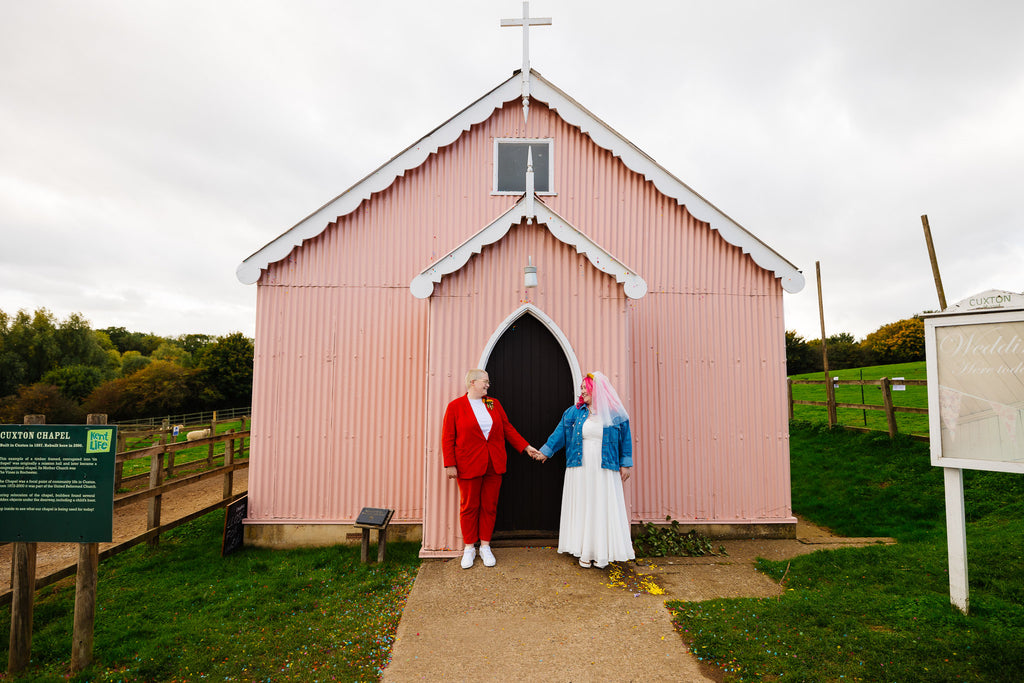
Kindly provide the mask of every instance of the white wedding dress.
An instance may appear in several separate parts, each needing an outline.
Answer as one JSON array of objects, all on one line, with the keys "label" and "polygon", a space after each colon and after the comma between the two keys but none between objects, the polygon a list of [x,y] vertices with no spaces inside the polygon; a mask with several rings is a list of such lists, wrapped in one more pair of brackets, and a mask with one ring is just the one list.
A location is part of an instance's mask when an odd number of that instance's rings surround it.
[{"label": "white wedding dress", "polygon": [[635,555],[631,541],[630,526],[625,505],[620,472],[601,468],[601,453],[603,429],[598,418],[590,416],[582,428],[582,467],[567,467],[563,489],[559,535],[558,552],[576,555],[584,564],[592,561],[599,567],[604,567],[610,562],[634,559]]}]

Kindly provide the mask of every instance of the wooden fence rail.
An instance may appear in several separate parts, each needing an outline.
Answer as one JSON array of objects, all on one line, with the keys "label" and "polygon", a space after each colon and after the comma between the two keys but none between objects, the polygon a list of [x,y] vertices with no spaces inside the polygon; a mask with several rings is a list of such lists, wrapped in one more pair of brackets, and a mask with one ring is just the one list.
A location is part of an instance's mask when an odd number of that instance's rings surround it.
[{"label": "wooden fence rail", "polygon": [[[247,493],[233,494],[233,472],[248,467],[247,450],[250,431],[231,431],[222,434],[188,442],[159,443],[151,447],[116,453],[116,463],[121,464],[127,461],[146,458],[150,460],[150,473],[115,482],[114,509],[148,499],[147,531],[132,538],[119,542],[99,553],[100,560],[113,556],[143,542],[156,545],[161,534],[213,511],[227,506]],[[215,477],[224,477],[223,497],[218,501],[179,519],[163,524],[160,518],[162,496],[166,493],[205,481]],[[217,443],[225,443],[223,465],[215,466],[212,458],[175,465],[172,460],[175,453],[187,449],[206,446],[210,449]],[[76,565],[71,565],[34,580],[36,590],[76,574]],[[119,495],[115,493],[123,484],[146,477],[150,484],[144,489]],[[203,471],[166,482],[163,476],[172,477],[177,469],[202,467]],[[11,603],[13,580],[10,588],[0,594],[0,606]]]},{"label": "wooden fence rail", "polygon": [[[928,415],[928,409],[904,406],[895,406],[892,397],[892,385],[917,386],[927,386],[927,380],[896,380],[884,377],[877,380],[850,380],[846,379],[822,380],[788,380],[789,419],[794,419],[794,405],[822,406],[828,409],[828,419],[830,427],[837,426],[836,408],[845,408],[863,410],[885,411],[889,436],[894,437],[898,432],[896,414],[901,412]],[[834,386],[844,385],[863,386],[877,386],[881,388],[883,405],[874,405],[858,403],[840,403],[835,400],[835,393],[826,391],[827,401],[794,400],[793,395],[793,384],[826,386],[830,380]],[[876,431],[855,426],[841,425],[845,428],[861,431]],[[929,437],[920,435],[910,435],[917,440],[927,441]]]}]

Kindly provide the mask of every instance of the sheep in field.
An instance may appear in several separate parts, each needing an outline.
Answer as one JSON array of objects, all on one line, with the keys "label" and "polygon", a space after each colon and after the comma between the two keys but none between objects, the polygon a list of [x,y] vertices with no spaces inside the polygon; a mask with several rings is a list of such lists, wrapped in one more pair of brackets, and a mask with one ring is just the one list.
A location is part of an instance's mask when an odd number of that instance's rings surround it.
[{"label": "sheep in field", "polygon": [[188,432],[186,436],[186,441],[192,441],[206,438],[210,436],[210,430],[208,427],[207,429],[197,430]]}]

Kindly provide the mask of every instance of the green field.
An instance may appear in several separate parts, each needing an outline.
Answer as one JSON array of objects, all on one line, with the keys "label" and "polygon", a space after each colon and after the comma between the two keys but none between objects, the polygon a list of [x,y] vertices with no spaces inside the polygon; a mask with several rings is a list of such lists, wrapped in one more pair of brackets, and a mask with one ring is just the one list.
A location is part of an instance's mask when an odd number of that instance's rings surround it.
[{"label": "green field", "polygon": [[[175,451],[175,465],[179,466],[194,462],[205,465],[209,454],[209,444]],[[126,461],[123,466],[123,477],[130,477],[150,473],[150,458],[142,458]],[[126,445],[127,450],[135,450],[149,447],[161,443],[156,436],[150,435],[144,437],[128,437]],[[241,419],[216,423],[216,434],[221,435],[231,430],[242,431],[243,425]],[[213,443],[213,464],[217,466],[222,465],[227,442]],[[187,431],[208,428],[208,424],[188,426],[180,431],[178,437],[168,437],[172,443],[187,443]],[[236,440],[235,453],[236,459],[241,446],[240,440]],[[246,420],[245,429],[249,428],[250,422]],[[189,473],[188,470],[177,474]],[[248,451],[244,454],[248,458]]]},{"label": "green field", "polygon": [[887,434],[866,434],[796,422],[791,428],[793,510],[844,536],[894,536],[899,544],[816,552],[787,562],[759,561],[758,568],[787,588],[781,598],[669,603],[677,628],[699,658],[724,672],[725,681],[985,681],[1019,683],[1024,667],[1024,478],[1017,474],[965,471],[970,599],[970,614],[966,616],[950,605],[947,563],[942,470],[929,465],[928,445],[903,436],[890,440]]},{"label": "green field", "polygon": [[[927,380],[925,361],[910,363],[831,371],[828,375],[845,380],[876,380],[886,377],[890,378],[901,377],[907,380]],[[857,427],[888,432],[888,424],[884,410],[866,410],[839,408],[837,414],[839,425]],[[839,385],[836,389],[836,402],[843,403],[884,406],[881,386]],[[904,391],[892,391],[893,405],[898,406],[928,409],[927,386],[906,386]],[[896,412],[897,429],[901,433],[927,436],[929,429],[927,415],[912,414]],[[794,420],[827,424],[828,419],[827,408],[822,406],[794,405]],[[793,384],[793,400],[826,401],[825,384],[811,385]],[[825,375],[821,372],[790,376],[794,380],[824,380]]]}]

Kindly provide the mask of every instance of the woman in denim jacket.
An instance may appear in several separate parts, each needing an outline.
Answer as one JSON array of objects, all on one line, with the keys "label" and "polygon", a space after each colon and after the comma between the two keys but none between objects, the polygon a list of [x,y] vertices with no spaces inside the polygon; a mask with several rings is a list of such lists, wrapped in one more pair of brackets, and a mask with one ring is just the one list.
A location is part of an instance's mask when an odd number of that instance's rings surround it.
[{"label": "woman in denim jacket", "polygon": [[584,378],[579,399],[576,404],[565,411],[558,425],[540,451],[547,459],[563,448],[566,455],[566,470],[562,498],[558,551],[577,556],[582,567],[605,567],[610,562],[636,559],[631,540],[629,520],[624,501],[623,484],[630,476],[632,467],[632,447],[629,417],[618,395],[604,374],[595,371]]}]

